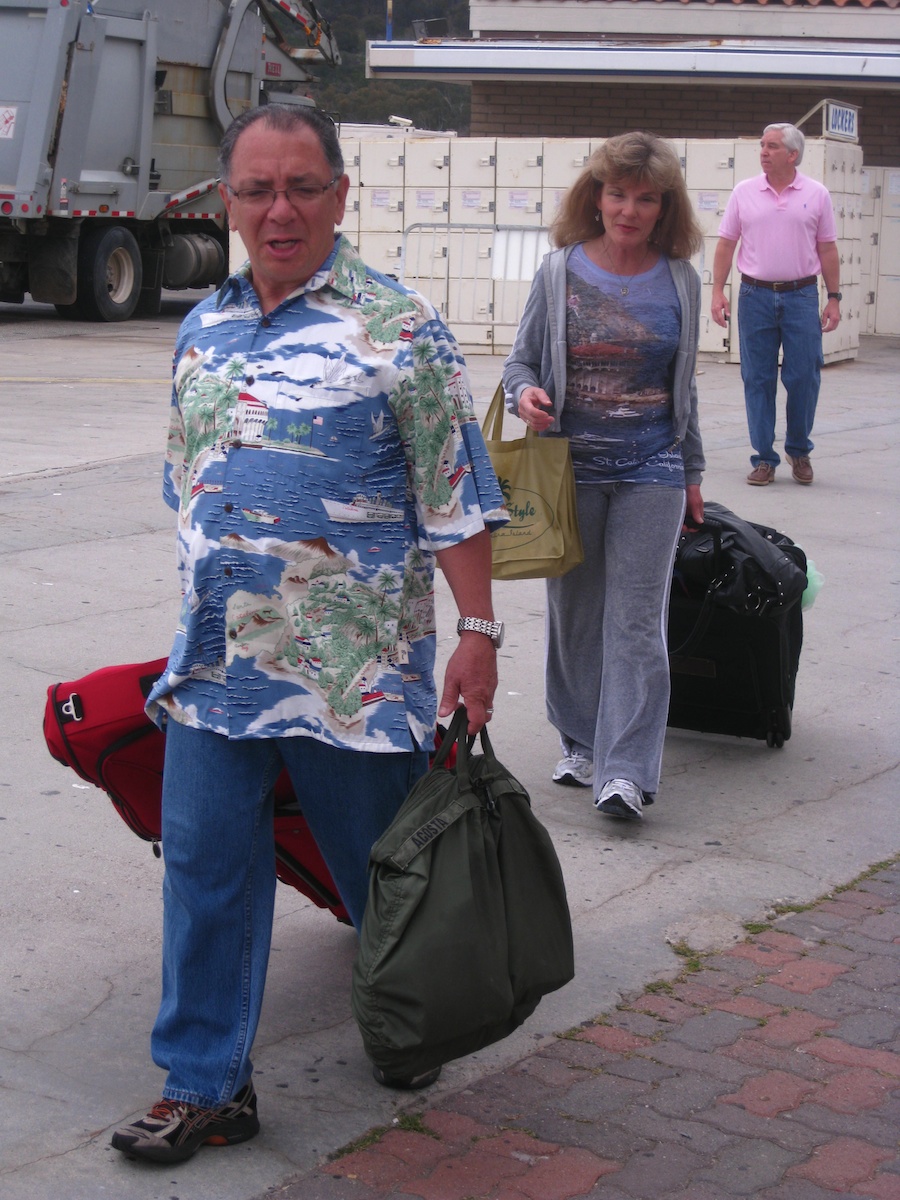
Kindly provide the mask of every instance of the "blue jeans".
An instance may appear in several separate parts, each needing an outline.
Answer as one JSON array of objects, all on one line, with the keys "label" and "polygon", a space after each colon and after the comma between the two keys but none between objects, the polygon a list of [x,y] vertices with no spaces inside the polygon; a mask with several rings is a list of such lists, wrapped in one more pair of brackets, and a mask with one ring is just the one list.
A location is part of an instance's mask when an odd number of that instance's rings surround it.
[{"label": "blue jeans", "polygon": [[814,445],[810,438],[815,416],[823,362],[821,321],[817,286],[813,284],[795,291],[777,292],[764,288],[741,283],[738,317],[741,368],[750,441],[756,453],[750,456],[753,467],[764,461],[774,467],[781,461],[774,447],[779,347],[782,351],[781,379],[787,393],[785,452],[793,458],[809,455]]},{"label": "blue jeans", "polygon": [[162,998],[151,1041],[153,1060],[168,1073],[164,1096],[207,1107],[224,1105],[251,1079],[250,1052],[258,1025],[270,947],[276,882],[273,831],[273,785],[284,764],[290,773],[297,799],[355,926],[359,928],[367,900],[369,850],[393,818],[413,784],[428,769],[427,753],[365,753],[341,750],[307,737],[230,741],[221,735],[168,722],[163,793],[162,840],[165,855]]}]

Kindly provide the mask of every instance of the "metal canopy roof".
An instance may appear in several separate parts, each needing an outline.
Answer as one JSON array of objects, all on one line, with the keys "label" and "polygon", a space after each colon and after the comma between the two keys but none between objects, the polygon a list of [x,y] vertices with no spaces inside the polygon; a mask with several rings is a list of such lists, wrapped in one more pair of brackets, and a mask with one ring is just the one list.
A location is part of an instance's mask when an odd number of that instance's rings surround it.
[{"label": "metal canopy roof", "polygon": [[760,42],[743,40],[651,43],[631,42],[546,42],[473,39],[445,40],[439,42],[373,41],[367,45],[367,76],[375,78],[420,78],[453,83],[501,80],[567,81],[574,78],[602,80],[616,78],[647,82],[674,79],[697,84],[770,82],[783,87],[827,82],[900,91],[900,43],[867,44],[842,42]]}]

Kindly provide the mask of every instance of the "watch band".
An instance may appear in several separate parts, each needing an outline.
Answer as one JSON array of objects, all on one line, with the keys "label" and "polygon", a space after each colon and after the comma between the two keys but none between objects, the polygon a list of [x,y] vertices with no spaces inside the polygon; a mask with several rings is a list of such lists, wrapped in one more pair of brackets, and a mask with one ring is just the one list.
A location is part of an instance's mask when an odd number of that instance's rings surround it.
[{"label": "watch band", "polygon": [[458,619],[457,633],[470,632],[476,632],[487,636],[498,650],[502,646],[504,628],[502,623],[469,616]]},{"label": "watch band", "polygon": [[841,302],[842,298],[842,293],[838,291],[834,292],[827,292],[827,299],[836,299]]}]

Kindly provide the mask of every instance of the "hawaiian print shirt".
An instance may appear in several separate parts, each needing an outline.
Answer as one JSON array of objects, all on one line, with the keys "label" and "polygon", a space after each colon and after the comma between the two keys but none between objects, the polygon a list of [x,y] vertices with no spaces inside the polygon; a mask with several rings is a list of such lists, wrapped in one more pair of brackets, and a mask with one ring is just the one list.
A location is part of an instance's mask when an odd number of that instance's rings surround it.
[{"label": "hawaiian print shirt", "polygon": [[509,519],[475,418],[461,351],[427,299],[366,268],[346,239],[337,238],[334,252],[315,276],[264,317],[246,266],[192,311],[181,326],[175,353],[172,411],[164,476],[164,498],[178,513],[177,555],[183,598],[181,618],[166,671],[149,696],[148,713],[161,724],[167,717],[237,739],[307,735],[344,749],[403,752],[432,745],[436,712],[434,554]]}]

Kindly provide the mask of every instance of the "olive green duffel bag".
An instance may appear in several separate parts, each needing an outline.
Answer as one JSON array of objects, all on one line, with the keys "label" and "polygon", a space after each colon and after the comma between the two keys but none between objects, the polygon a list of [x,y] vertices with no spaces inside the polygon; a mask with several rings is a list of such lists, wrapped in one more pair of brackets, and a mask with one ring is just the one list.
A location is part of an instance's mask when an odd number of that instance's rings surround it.
[{"label": "olive green duffel bag", "polygon": [[[566,984],[574,975],[572,932],[562,873],[550,836],[532,811],[526,789],[498,762],[485,729],[480,732],[483,755],[472,754],[466,710],[459,708],[430,770],[413,788],[390,827],[371,850],[369,894],[352,981],[351,1004],[370,1059],[389,1076],[414,1077],[507,1036],[533,1012],[542,996]],[[455,768],[444,765],[454,744],[457,750]]]}]

